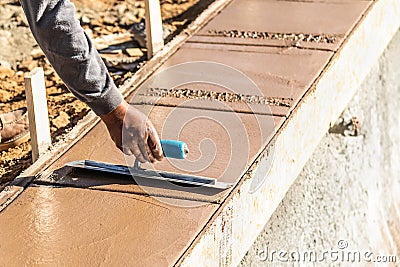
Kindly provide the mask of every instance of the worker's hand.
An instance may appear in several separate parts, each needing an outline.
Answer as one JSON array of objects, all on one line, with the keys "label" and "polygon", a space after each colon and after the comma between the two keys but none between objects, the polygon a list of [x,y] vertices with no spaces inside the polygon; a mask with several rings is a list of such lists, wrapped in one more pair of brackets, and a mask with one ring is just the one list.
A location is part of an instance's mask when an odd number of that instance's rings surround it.
[{"label": "worker's hand", "polygon": [[105,123],[112,139],[117,147],[124,153],[128,155],[133,155],[142,163],[151,161],[153,163],[163,158],[163,153],[158,135],[151,121],[140,111],[132,107],[124,100],[115,110],[108,114],[100,116]]}]

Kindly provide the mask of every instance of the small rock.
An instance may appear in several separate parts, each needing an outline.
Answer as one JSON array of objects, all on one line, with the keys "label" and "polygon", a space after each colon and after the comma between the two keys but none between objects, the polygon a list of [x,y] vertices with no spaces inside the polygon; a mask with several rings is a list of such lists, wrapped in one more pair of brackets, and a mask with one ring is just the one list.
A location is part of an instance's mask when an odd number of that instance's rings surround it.
[{"label": "small rock", "polygon": [[143,9],[138,9],[138,12],[135,14],[138,19],[146,17],[145,16],[145,10]]},{"label": "small rock", "polygon": [[118,5],[115,7],[117,11],[118,15],[118,16],[122,16],[127,10],[127,6],[123,4],[119,4],[121,5]]},{"label": "small rock", "polygon": [[94,27],[101,27],[103,26],[102,22],[98,19],[94,18],[96,19],[92,19],[90,22],[90,24]]},{"label": "small rock", "polygon": [[113,16],[109,15],[110,16],[105,16],[103,19],[103,23],[109,25],[113,25],[117,22],[117,18]]},{"label": "small rock", "polygon": [[70,123],[70,118],[68,114],[63,111],[60,111],[58,116],[54,119],[51,121],[52,125],[58,129],[62,128],[66,126]]},{"label": "small rock", "polygon": [[119,24],[125,26],[129,26],[133,24],[138,21],[136,14],[137,12],[135,9],[135,12],[126,12],[120,19]]},{"label": "small rock", "polygon": [[40,48],[36,48],[32,50],[30,54],[31,55],[33,59],[38,59],[44,57],[43,51]]},{"label": "small rock", "polygon": [[140,48],[126,48],[126,53],[131,57],[142,57],[143,55],[143,53]]},{"label": "small rock", "polygon": [[62,93],[63,92],[62,88],[61,88],[54,86],[50,86],[52,87],[47,87],[46,92],[47,90],[47,93],[49,96],[54,95],[58,95]]},{"label": "small rock", "polygon": [[0,102],[4,102],[3,103],[7,102],[12,99],[12,96],[8,91],[0,89]]},{"label": "small rock", "polygon": [[50,80],[47,80],[46,78],[45,83],[45,87],[48,88],[54,85],[54,81]]},{"label": "small rock", "polygon": [[26,71],[30,71],[34,69],[34,68],[38,66],[38,65],[37,61],[31,60],[26,60],[22,62],[18,65],[18,70]]}]

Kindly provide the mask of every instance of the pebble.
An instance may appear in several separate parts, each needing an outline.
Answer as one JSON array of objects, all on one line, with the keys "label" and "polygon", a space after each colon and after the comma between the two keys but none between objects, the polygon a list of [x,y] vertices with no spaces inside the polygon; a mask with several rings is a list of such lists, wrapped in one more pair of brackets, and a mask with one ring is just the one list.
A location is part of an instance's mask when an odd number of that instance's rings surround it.
[{"label": "pebble", "polygon": [[33,59],[38,59],[44,57],[43,51],[40,48],[36,48],[32,50],[30,54],[31,55]]},{"label": "pebble", "polygon": [[0,89],[0,102],[6,102],[12,99],[12,93],[11,95],[8,91]]},{"label": "pebble", "polygon": [[30,71],[34,69],[36,67],[38,67],[38,62],[34,60],[26,60],[24,61],[23,61],[17,66],[18,70],[26,71]]},{"label": "pebble", "polygon": [[[11,66],[3,66],[1,63],[0,70],[0,79],[6,79],[4,78],[12,77],[15,73],[11,68]],[[4,60],[5,64],[7,64],[6,60],[5,62]]]},{"label": "pebble", "polygon": [[68,125],[70,123],[70,119],[69,115],[65,112],[64,111],[60,111],[58,116],[51,121],[52,125],[57,128],[59,129],[64,127]]},{"label": "pebble", "polygon": [[126,48],[126,53],[131,57],[142,57],[143,55],[143,53],[141,49],[139,48]]}]

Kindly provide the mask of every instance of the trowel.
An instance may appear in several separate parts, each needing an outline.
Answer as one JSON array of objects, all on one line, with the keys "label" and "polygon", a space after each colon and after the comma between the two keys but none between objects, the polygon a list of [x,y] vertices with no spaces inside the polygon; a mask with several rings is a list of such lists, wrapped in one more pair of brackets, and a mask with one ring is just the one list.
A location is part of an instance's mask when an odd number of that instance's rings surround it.
[{"label": "trowel", "polygon": [[[131,176],[134,178],[142,178],[174,183],[178,185],[194,187],[201,187],[213,189],[220,191],[230,188],[234,183],[230,183],[220,182],[213,178],[168,172],[146,169],[141,167],[140,162],[136,159],[133,167],[130,167],[122,165],[117,165],[103,162],[88,160],[80,160],[67,163],[66,166],[77,168],[114,174]],[[187,144],[181,141],[175,140],[161,140],[161,144],[165,158],[185,159],[189,151]]]}]

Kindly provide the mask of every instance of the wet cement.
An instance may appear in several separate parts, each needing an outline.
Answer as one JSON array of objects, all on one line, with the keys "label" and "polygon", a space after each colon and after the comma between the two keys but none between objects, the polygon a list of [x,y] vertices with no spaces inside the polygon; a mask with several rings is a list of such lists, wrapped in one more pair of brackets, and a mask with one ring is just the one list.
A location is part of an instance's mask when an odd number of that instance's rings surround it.
[{"label": "wet cement", "polygon": [[[146,106],[135,106],[149,116],[162,139],[178,139],[186,142],[190,150],[188,157],[184,160],[167,159],[153,165],[149,164],[142,164],[144,168],[206,177],[217,178],[219,182],[236,183],[243,174],[248,164],[253,161],[260,151],[271,139],[277,128],[283,121],[283,117],[276,117],[197,109]],[[136,180],[132,177],[113,175],[100,175],[96,173],[69,173],[69,168],[63,168],[66,163],[78,160],[92,160],[124,165],[133,166],[134,157],[123,156],[110,139],[104,123],[100,123],[68,151],[47,170],[48,175],[44,175],[36,180],[36,183],[50,183],[78,187],[88,187],[97,189],[182,199],[188,199],[206,202],[220,202],[229,191],[217,192],[213,190],[207,190],[199,192],[185,187],[162,183],[146,183]],[[53,170],[58,170],[54,175]]]},{"label": "wet cement", "polygon": [[117,264],[121,266],[165,266],[172,265],[188,245],[188,240],[193,240],[198,233],[218,206],[213,204],[209,204],[194,208],[179,208],[164,204],[152,198],[135,195],[70,188],[61,188],[45,186],[31,186],[0,215],[0,266],[108,266]]},{"label": "wet cement", "polygon": [[[242,1],[238,0],[233,2],[195,36],[189,41],[194,42],[258,45],[289,46],[294,46],[304,48],[322,49],[336,51],[346,36],[372,1],[272,1],[256,0]],[[239,34],[231,35],[227,37],[216,33],[225,31],[250,32],[269,33],[269,37],[265,38],[259,35],[249,34],[245,36]],[[324,37],[334,37],[328,42],[324,42]]]},{"label": "wet cement", "polygon": [[[181,48],[160,68],[159,73],[169,69],[168,67],[187,62],[206,61],[214,62],[228,66],[238,70],[254,82],[257,87],[258,94],[268,98],[290,99],[290,106],[269,105],[271,114],[279,116],[286,116],[292,109],[319,75],[333,54],[332,52],[311,50],[301,50],[293,48],[261,47],[253,47],[234,45],[217,45],[188,43]],[[219,75],[220,79],[225,79],[235,81],[230,88],[230,92],[246,94],[252,88],[247,88],[242,78],[228,75]],[[186,72],[182,71],[181,75],[185,76],[189,80],[195,81],[200,79],[202,72]],[[159,103],[181,103],[187,99],[178,99],[169,96],[158,99]],[[247,104],[256,112],[265,112],[265,105]],[[243,107],[238,107],[237,103],[231,102],[227,104],[233,109],[239,111],[243,111]],[[204,88],[204,86],[189,84],[183,85],[189,89]],[[197,106],[200,107],[207,105],[207,101],[198,101]]]},{"label": "wet cement", "polygon": [[[147,95],[133,96],[132,103],[149,115],[162,139],[180,139],[189,145],[191,151],[186,162],[164,160],[153,167],[160,170],[214,177],[225,182],[237,182],[254,158],[269,141],[291,111],[321,72],[333,54],[329,51],[302,49],[291,47],[267,47],[283,40],[256,39],[257,45],[249,45],[252,38],[211,37],[210,43],[203,41],[209,30],[233,30],[283,33],[330,34],[337,36],[345,36],[356,22],[370,2],[364,1],[312,2],[270,1],[254,0],[248,1],[236,0],[185,45],[162,66],[160,71],[180,63],[191,61],[212,61],[221,63],[237,69],[252,79],[260,89],[260,94],[248,93],[248,83],[227,74],[215,73],[216,78],[223,80],[232,80],[236,85],[232,93],[281,99],[291,99],[289,105],[271,105],[269,114],[264,103],[242,103],[166,95],[161,98]],[[16,200],[0,214],[0,265],[101,265],[167,266],[174,264],[203,228],[217,209],[229,190],[219,194],[195,193],[175,187],[162,186],[155,184],[138,185],[132,180],[119,176],[72,172],[64,166],[67,162],[84,159],[90,159],[125,165],[133,164],[133,158],[125,158],[113,144],[104,125],[100,123],[64,154]],[[201,83],[179,85],[190,90],[201,90],[221,92],[232,92],[223,87]],[[195,71],[184,71],[179,74],[191,81],[200,74]],[[324,49],[333,50],[340,44],[340,40],[332,43],[322,43]],[[310,42],[310,47],[318,48],[319,43]],[[172,204],[191,207],[181,209]],[[251,110],[264,115],[248,114]],[[180,88],[175,85],[160,88]],[[304,48],[306,41],[299,44]]]}]

